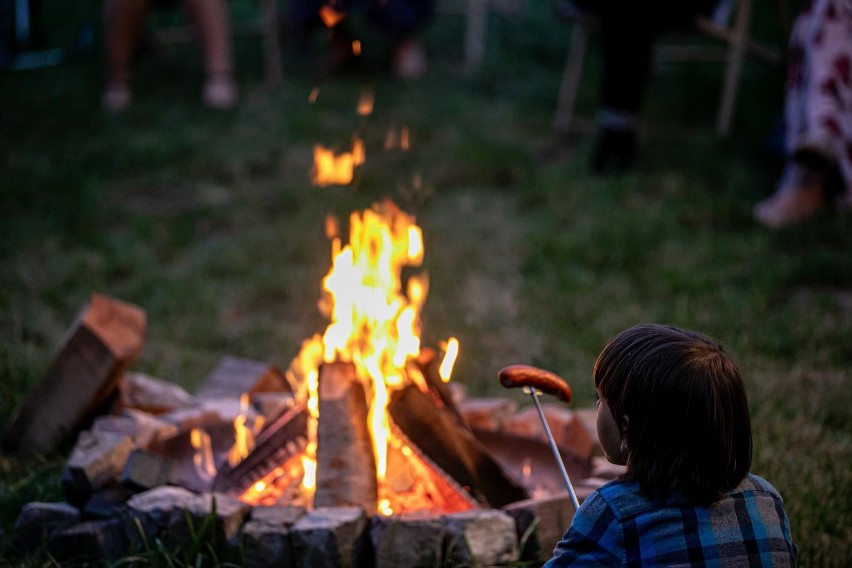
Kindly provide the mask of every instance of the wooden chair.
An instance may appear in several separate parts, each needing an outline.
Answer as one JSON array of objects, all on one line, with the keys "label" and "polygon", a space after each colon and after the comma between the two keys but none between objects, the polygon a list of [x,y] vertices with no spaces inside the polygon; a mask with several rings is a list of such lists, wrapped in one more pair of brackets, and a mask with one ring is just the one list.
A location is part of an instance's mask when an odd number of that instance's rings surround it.
[{"label": "wooden chair", "polygon": [[[788,35],[789,15],[785,0],[776,0],[782,40],[777,47],[770,47],[755,41],[749,35],[753,12],[751,0],[727,0],[733,14],[729,24],[720,23],[724,18],[715,19],[700,17],[695,20],[693,27],[697,32],[722,43],[724,47],[721,58],[724,62],[724,72],[716,121],[716,131],[723,136],[729,134],[734,116],[737,93],[746,56],[780,67],[784,61],[784,47]],[[579,17],[572,20],[572,29],[569,50],[560,85],[556,110],[552,124],[552,131],[556,136],[572,131],[576,123],[575,108],[590,36],[595,26],[593,21]],[[712,46],[663,45],[657,46],[656,57],[661,60],[680,61],[696,61],[719,60],[719,49],[708,51]]]},{"label": "wooden chair", "polygon": [[[242,19],[232,22],[232,32],[234,37],[251,36],[260,36],[262,44],[264,75],[264,80],[268,87],[274,87],[280,85],[283,80],[282,55],[281,50],[279,24],[279,13],[277,0],[254,0],[257,10],[257,18],[249,19]],[[171,27],[165,27],[152,30],[151,39],[157,45],[167,45],[192,41],[196,38],[194,30],[189,24]]]}]

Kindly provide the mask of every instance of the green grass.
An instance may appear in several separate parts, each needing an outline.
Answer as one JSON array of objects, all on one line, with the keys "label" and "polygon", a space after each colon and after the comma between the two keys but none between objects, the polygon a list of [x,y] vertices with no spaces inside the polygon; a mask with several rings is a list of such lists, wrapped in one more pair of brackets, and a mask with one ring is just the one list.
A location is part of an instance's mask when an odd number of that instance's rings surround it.
[{"label": "green grass", "polygon": [[[750,62],[739,95],[733,136],[722,140],[713,131],[721,67],[710,63],[661,67],[648,89],[639,168],[621,179],[599,179],[586,173],[590,137],[568,140],[554,161],[539,160],[539,150],[547,140],[569,29],[551,18],[546,7],[529,5],[521,17],[490,20],[486,66],[474,77],[459,73],[463,21],[455,16],[438,16],[425,40],[432,64],[427,78],[408,84],[383,74],[378,53],[368,51],[361,71],[318,79],[307,60],[288,50],[284,87],[271,93],[262,88],[258,44],[249,38],[235,43],[243,101],[234,112],[211,112],[198,105],[202,75],[194,47],[175,48],[160,56],[144,52],[136,63],[136,104],[119,117],[103,114],[97,96],[103,72],[97,55],[56,67],[0,75],[0,420],[2,424],[46,369],[81,305],[96,291],[143,306],[149,318],[147,343],[134,368],[193,389],[225,354],[253,358],[286,367],[304,339],[325,327],[315,305],[330,258],[322,223],[329,212],[342,217],[387,196],[416,217],[424,232],[431,291],[424,312],[424,344],[433,345],[454,334],[463,346],[454,378],[479,395],[517,396],[498,387],[495,372],[506,364],[528,361],[568,377],[580,406],[592,405],[591,365],[606,339],[628,325],[648,320],[700,329],[725,343],[743,368],[750,397],[755,441],[754,471],[772,481],[784,496],[803,566],[846,566],[852,556],[852,442],[850,378],[852,355],[852,221],[832,212],[784,231],[769,232],[750,220],[752,203],[770,192],[780,164],[765,148],[782,106],[781,73]],[[62,499],[57,475],[66,456],[59,454],[28,464],[0,457],[0,527],[8,536],[23,503]],[[350,188],[315,188],[309,182],[313,144],[347,148],[355,131],[367,142],[367,160]],[[581,113],[593,113],[600,62],[593,50],[580,99]],[[403,126],[411,130],[411,151],[383,150],[386,131]],[[365,119],[354,114],[358,96],[368,86],[376,92],[375,112]],[[315,85],[321,93],[313,106],[307,96]],[[0,564],[20,561],[7,549]]]}]

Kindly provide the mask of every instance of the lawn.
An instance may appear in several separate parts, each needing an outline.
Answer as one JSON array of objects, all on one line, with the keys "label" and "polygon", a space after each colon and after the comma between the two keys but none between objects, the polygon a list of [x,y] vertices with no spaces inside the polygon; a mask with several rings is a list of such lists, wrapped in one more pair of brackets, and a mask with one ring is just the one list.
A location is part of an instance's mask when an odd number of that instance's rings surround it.
[{"label": "lawn", "polygon": [[[97,103],[103,72],[98,48],[56,67],[0,73],[0,424],[6,424],[14,408],[43,374],[82,305],[94,291],[132,302],[148,312],[148,337],[135,369],[194,389],[223,355],[248,357],[286,368],[304,340],[327,324],[316,308],[331,255],[323,224],[330,213],[341,219],[386,197],[414,216],[423,230],[430,287],[423,317],[423,344],[435,346],[452,335],[462,346],[453,378],[478,395],[521,396],[498,387],[496,371],[509,363],[531,363],[561,374],[574,388],[578,408],[592,405],[591,364],[608,337],[638,321],[668,323],[704,331],[726,345],[744,371],[752,413],[755,447],[752,471],[770,480],[784,496],[802,566],[847,566],[852,552],[852,218],[832,212],[785,230],[769,231],[751,219],[752,204],[769,193],[781,167],[775,148],[783,95],[781,71],[752,62],[746,65],[731,137],[719,137],[713,128],[722,67],[716,63],[659,64],[648,89],[638,168],[622,178],[595,178],[585,168],[593,139],[588,133],[569,137],[549,159],[543,159],[570,29],[550,15],[549,6],[529,2],[519,15],[491,17],[485,66],[476,74],[461,73],[463,19],[439,14],[424,38],[432,66],[424,79],[404,83],[387,76],[381,64],[387,45],[366,42],[360,68],[332,76],[317,73],[322,38],[306,56],[286,42],[285,83],[276,91],[264,88],[258,41],[246,37],[235,42],[242,103],[232,112],[209,111],[199,104],[202,72],[194,46],[142,51],[135,65],[135,104],[121,115],[106,114]],[[0,541],[5,541],[24,502],[62,499],[58,476],[67,453],[26,463],[0,456]],[[314,187],[310,175],[314,144],[347,150],[355,133],[365,142],[366,160],[348,186]],[[593,113],[600,62],[593,47],[578,106],[585,115]],[[375,93],[374,112],[365,118],[354,112],[364,90]],[[384,147],[389,133],[409,132],[410,149]],[[24,562],[6,547],[0,554],[0,565]],[[67,36],[73,17],[57,29]]]}]

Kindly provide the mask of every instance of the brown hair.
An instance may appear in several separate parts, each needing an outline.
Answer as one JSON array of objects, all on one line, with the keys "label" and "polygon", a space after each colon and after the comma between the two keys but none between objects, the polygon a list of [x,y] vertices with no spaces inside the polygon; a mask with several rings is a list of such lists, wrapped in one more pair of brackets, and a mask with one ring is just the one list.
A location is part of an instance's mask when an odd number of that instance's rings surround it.
[{"label": "brown hair", "polygon": [[674,493],[679,493],[698,503],[709,504],[737,485],[749,471],[752,454],[752,439],[747,399],[739,369],[720,344],[703,334],[670,326],[642,324],[624,330],[609,341],[596,361],[593,374],[596,387],[607,402],[615,420],[624,433],[627,455],[628,476],[638,481],[642,490],[651,496],[663,498]]}]

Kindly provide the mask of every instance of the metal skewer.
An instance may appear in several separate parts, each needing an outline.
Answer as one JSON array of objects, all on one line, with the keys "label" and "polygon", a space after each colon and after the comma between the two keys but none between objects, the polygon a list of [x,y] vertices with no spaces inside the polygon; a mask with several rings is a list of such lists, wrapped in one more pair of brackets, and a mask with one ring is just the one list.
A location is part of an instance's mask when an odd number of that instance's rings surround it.
[{"label": "metal skewer", "polygon": [[568,492],[575,511],[579,509],[579,504],[577,496],[569,477],[554,438],[551,432],[540,402],[538,397],[544,392],[532,387],[527,386],[522,388],[524,392],[531,395],[546,435],[549,444],[561,473],[564,484]]}]

